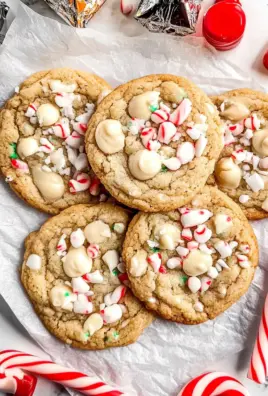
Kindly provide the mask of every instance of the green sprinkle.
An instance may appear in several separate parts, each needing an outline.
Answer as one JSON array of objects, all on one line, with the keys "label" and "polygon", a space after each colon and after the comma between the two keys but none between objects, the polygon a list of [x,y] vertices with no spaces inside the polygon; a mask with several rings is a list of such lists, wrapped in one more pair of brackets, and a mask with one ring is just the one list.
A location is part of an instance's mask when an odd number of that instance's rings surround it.
[{"label": "green sprinkle", "polygon": [[161,172],[165,173],[166,171],[167,173],[168,169],[165,165],[162,164],[161,168]]},{"label": "green sprinkle", "polygon": [[12,143],[11,142],[10,147],[11,148],[9,158],[14,159],[20,158],[19,157],[16,150],[17,145],[16,143]]},{"label": "green sprinkle", "polygon": [[112,272],[114,276],[118,276],[119,272],[119,271],[116,267]]},{"label": "green sprinkle", "polygon": [[85,333],[85,337],[88,337],[86,338],[90,337],[90,332],[86,332],[88,333]]},{"label": "green sprinkle", "polygon": [[66,297],[70,296],[70,294],[71,293],[67,292],[63,295]]},{"label": "green sprinkle", "polygon": [[108,336],[104,337],[104,341],[106,342],[110,339],[107,337]]},{"label": "green sprinkle", "polygon": [[113,337],[117,340],[119,338],[119,334],[116,330],[113,334]]},{"label": "green sprinkle", "polygon": [[151,112],[156,112],[154,111],[158,110],[158,105],[154,104],[155,105],[151,105],[149,108]]},{"label": "green sprinkle", "polygon": [[113,232],[114,231],[115,225],[114,223],[111,228],[112,228]]},{"label": "green sprinkle", "polygon": [[180,279],[183,284],[184,285],[185,285],[188,279],[188,277],[186,276],[181,276]]},{"label": "green sprinkle", "polygon": [[159,252],[161,250],[157,247],[153,247],[149,249],[155,253]]}]

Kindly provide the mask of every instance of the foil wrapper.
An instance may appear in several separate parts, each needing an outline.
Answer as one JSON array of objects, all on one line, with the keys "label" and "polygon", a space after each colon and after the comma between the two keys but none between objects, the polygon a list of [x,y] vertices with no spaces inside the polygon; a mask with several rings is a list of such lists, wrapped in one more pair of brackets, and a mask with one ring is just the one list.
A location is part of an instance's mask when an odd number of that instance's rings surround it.
[{"label": "foil wrapper", "polygon": [[0,43],[1,45],[4,39],[5,35],[5,33],[6,29],[4,29],[4,25],[9,8],[7,4],[3,1],[0,1]]},{"label": "foil wrapper", "polygon": [[160,33],[162,32],[174,35],[183,36],[194,33],[196,24],[201,6],[202,0],[142,0],[135,15],[135,19],[138,21],[150,31]]},{"label": "foil wrapper", "polygon": [[45,0],[46,3],[61,17],[69,24],[75,27],[82,28],[86,27],[86,26],[89,21],[96,13],[99,10],[106,0]]}]

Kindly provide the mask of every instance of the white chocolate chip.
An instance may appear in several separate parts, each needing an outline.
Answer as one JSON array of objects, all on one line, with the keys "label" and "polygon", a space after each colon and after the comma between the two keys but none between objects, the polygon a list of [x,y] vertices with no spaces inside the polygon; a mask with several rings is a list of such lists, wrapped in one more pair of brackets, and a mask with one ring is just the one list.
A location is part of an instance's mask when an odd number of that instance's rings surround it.
[{"label": "white chocolate chip", "polygon": [[84,246],[80,246],[82,247],[76,248],[71,247],[68,252],[66,256],[64,257],[63,268],[66,275],[73,278],[75,277],[79,277],[91,271],[92,265],[92,259],[87,256],[86,250]]},{"label": "white chocolate chip", "polygon": [[129,156],[129,169],[131,173],[136,179],[144,181],[153,178],[156,174],[160,172],[161,168],[161,156],[154,151],[145,150],[141,150]]},{"label": "white chocolate chip", "polygon": [[99,244],[104,242],[109,238],[111,237],[111,231],[109,225],[105,223],[101,220],[97,220],[88,224],[85,228],[84,233],[86,238],[89,243],[94,244]]},{"label": "white chocolate chip", "polygon": [[83,232],[79,227],[77,230],[72,232],[70,236],[70,241],[73,247],[76,248],[77,248],[83,245],[85,240],[85,236]]},{"label": "white chocolate chip", "polygon": [[200,312],[200,313],[204,311],[204,305],[200,302],[196,302],[193,307],[196,312]]},{"label": "white chocolate chip", "polygon": [[178,227],[173,224],[168,223],[157,226],[156,226],[154,230],[154,235],[157,240],[159,240],[159,246],[161,249],[174,250],[175,248],[178,244],[180,240],[180,231]]},{"label": "white chocolate chip", "polygon": [[264,189],[265,185],[262,177],[257,173],[253,173],[252,175],[246,178],[246,182],[253,192],[259,192],[259,191]]},{"label": "white chocolate chip", "polygon": [[125,136],[122,130],[122,126],[120,122],[116,120],[108,119],[99,123],[96,130],[95,135],[96,142],[100,150],[106,154],[112,154],[116,153],[120,151],[124,148],[125,142]]},{"label": "white chocolate chip", "polygon": [[227,158],[222,158],[217,164],[215,170],[216,179],[221,186],[229,188],[237,188],[239,185],[242,177],[241,170],[238,165],[235,164],[232,158],[229,158],[225,157]]},{"label": "white chocolate chip", "polygon": [[26,262],[26,266],[27,266],[32,270],[39,270],[41,267],[42,261],[40,256],[36,254],[31,254],[28,258]]},{"label": "white chocolate chip", "polygon": [[197,291],[199,291],[201,287],[201,282],[199,278],[194,276],[193,276],[188,279],[187,284],[189,288],[192,293],[197,293]]},{"label": "white chocolate chip", "polygon": [[55,286],[50,290],[49,294],[50,300],[52,304],[54,307],[63,309],[68,311],[72,311],[73,309],[73,302],[76,301],[77,297],[76,295],[72,293],[71,289],[67,286],[63,285],[57,285],[59,286]]},{"label": "white chocolate chip", "polygon": [[46,200],[53,201],[60,199],[64,194],[65,188],[63,180],[61,176],[56,173],[52,172],[43,172],[41,165],[37,165],[32,168],[32,174],[34,183],[42,195]]},{"label": "white chocolate chip", "polygon": [[169,259],[168,260],[166,264],[169,269],[181,268],[182,264],[182,260],[178,257],[173,257]]},{"label": "white chocolate chip", "polygon": [[76,83],[68,84],[63,83],[61,80],[50,80],[49,83],[52,92],[60,93],[64,92],[65,93],[73,93],[77,87],[77,85]]},{"label": "white chocolate chip", "polygon": [[243,204],[247,202],[249,202],[247,201],[251,198],[247,195],[243,195],[243,194],[239,196],[239,202]]},{"label": "white chocolate chip", "polygon": [[158,105],[159,97],[160,93],[156,91],[149,91],[133,97],[130,101],[129,103],[128,110],[129,113],[132,118],[136,118],[146,120],[146,121],[150,119],[151,115],[150,104],[154,103]]},{"label": "white chocolate chip", "polygon": [[97,331],[101,329],[103,325],[103,319],[101,315],[97,313],[93,313],[95,314],[90,315],[88,319],[85,322],[83,326],[83,328],[84,332],[88,332],[90,337]]},{"label": "white chocolate chip", "polygon": [[38,151],[38,145],[37,140],[31,137],[27,137],[29,138],[20,138],[17,147],[17,152],[20,157],[20,158],[24,159],[26,157],[30,156],[34,154]]},{"label": "white chocolate chip", "polygon": [[114,231],[119,234],[123,234],[125,230],[125,226],[124,223],[114,223],[113,228]]},{"label": "white chocolate chip", "polygon": [[38,108],[36,113],[40,126],[48,126],[52,125],[57,122],[60,116],[60,113],[57,107],[49,103],[45,103],[47,104],[43,104]]},{"label": "white chocolate chip", "polygon": [[111,272],[116,268],[119,263],[119,255],[117,251],[115,250],[108,250],[102,257],[102,259],[109,268],[110,272]]},{"label": "white chocolate chip", "polygon": [[216,234],[220,234],[225,233],[231,229],[233,225],[233,224],[232,220],[230,216],[222,213],[219,213],[215,215],[214,221],[216,229]]},{"label": "white chocolate chip", "polygon": [[197,249],[191,251],[187,257],[183,260],[183,270],[187,275],[192,276],[197,276],[206,273],[212,265],[213,263],[211,255],[205,253]]},{"label": "white chocolate chip", "polygon": [[139,250],[131,259],[130,268],[129,273],[130,271],[131,276],[135,277],[139,277],[145,274],[148,268],[147,255],[146,251],[142,250]]}]

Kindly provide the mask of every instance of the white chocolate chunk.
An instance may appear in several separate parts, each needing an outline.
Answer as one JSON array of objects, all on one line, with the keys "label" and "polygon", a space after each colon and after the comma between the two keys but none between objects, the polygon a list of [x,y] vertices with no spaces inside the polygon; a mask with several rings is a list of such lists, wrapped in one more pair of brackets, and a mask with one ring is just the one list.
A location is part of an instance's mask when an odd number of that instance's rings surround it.
[{"label": "white chocolate chunk", "polygon": [[206,209],[189,209],[191,210],[187,211],[181,215],[181,221],[183,226],[186,227],[192,227],[200,225],[206,222],[206,221],[214,214]]},{"label": "white chocolate chunk", "polygon": [[201,287],[201,282],[199,278],[194,276],[189,278],[187,284],[189,288],[192,293],[197,293],[197,291],[199,291]]},{"label": "white chocolate chunk", "polygon": [[196,312],[200,312],[200,313],[204,311],[204,305],[200,302],[199,301],[195,303],[193,307]]},{"label": "white chocolate chunk", "polygon": [[30,268],[32,270],[39,270],[41,267],[42,261],[40,256],[36,254],[30,254],[26,262],[26,266]]},{"label": "white chocolate chunk", "polygon": [[76,301],[74,302],[73,307],[73,311],[78,314],[90,314],[93,310],[93,306],[92,302],[89,301],[86,295],[82,294],[79,294]]},{"label": "white chocolate chunk", "polygon": [[37,165],[32,168],[32,174],[34,183],[40,192],[43,197],[44,198],[49,201],[54,201],[60,199],[64,194],[65,188],[64,183],[62,178],[59,174],[52,172],[44,172],[41,167],[41,165]]},{"label": "white chocolate chunk", "polygon": [[219,253],[222,259],[229,257],[232,255],[232,249],[227,242],[221,240],[217,242],[216,242],[214,246],[215,248]]},{"label": "white chocolate chunk", "polygon": [[76,277],[78,278],[72,278],[71,283],[72,288],[74,293],[81,293],[83,294],[88,292],[90,288],[86,281],[81,277]]},{"label": "white chocolate chunk", "polygon": [[243,204],[247,202],[249,202],[247,201],[251,198],[247,195],[242,194],[242,195],[239,196],[239,202]]},{"label": "white chocolate chunk", "polygon": [[76,248],[71,247],[66,255],[63,260],[63,268],[66,275],[72,278],[80,277],[81,276],[91,271],[92,265],[92,259],[87,256],[86,250],[84,246],[80,246],[82,247]]},{"label": "white chocolate chunk", "polygon": [[109,268],[110,272],[111,272],[116,268],[119,263],[119,253],[116,251],[118,250],[108,250],[102,257],[102,259]]},{"label": "white chocolate chunk", "polygon": [[120,122],[116,120],[108,119],[99,123],[96,130],[95,135],[96,142],[100,150],[106,154],[112,154],[116,153],[120,151],[124,148],[125,142],[125,136],[122,130],[122,126]]},{"label": "white chocolate chunk", "polygon": [[89,333],[89,337],[91,337],[96,331],[100,330],[103,326],[103,319],[101,315],[97,313],[93,313],[95,314],[90,315],[88,319],[85,322],[83,326],[83,331],[87,333]]},{"label": "white chocolate chunk", "polygon": [[242,175],[240,167],[234,163],[233,159],[229,157],[228,158],[226,157],[227,158],[222,158],[217,164],[215,170],[216,179],[221,186],[229,188],[236,188],[239,186],[241,179]]},{"label": "white chocolate chunk", "polygon": [[72,232],[70,236],[70,241],[73,247],[76,248],[77,248],[83,245],[85,240],[85,236],[83,232],[79,227],[77,230]]},{"label": "white chocolate chunk", "polygon": [[131,259],[130,268],[129,272],[130,271],[131,276],[135,277],[139,277],[145,274],[147,270],[148,266],[147,257],[147,252],[143,250],[139,250]]},{"label": "white chocolate chunk", "polygon": [[72,311],[73,309],[73,302],[76,301],[77,297],[68,286],[62,285],[57,285],[59,286],[55,286],[50,290],[49,294],[50,300],[52,304],[54,307],[63,309],[68,311]]},{"label": "white chocolate chunk", "polygon": [[66,163],[65,158],[63,152],[63,148],[56,149],[58,150],[52,152],[49,157],[53,165],[55,165],[55,166],[57,170],[61,170],[65,167]]},{"label": "white chocolate chunk", "polygon": [[154,237],[159,241],[159,246],[161,249],[174,250],[175,248],[178,244],[180,240],[180,229],[176,226],[174,224],[166,223],[155,227],[153,233],[154,233]]},{"label": "white chocolate chunk", "polygon": [[20,157],[20,158],[24,159],[26,157],[30,156],[34,154],[38,151],[38,145],[37,140],[31,137],[27,137],[29,138],[20,138],[17,147],[17,152]]},{"label": "white chocolate chunk", "polygon": [[233,122],[237,122],[249,116],[250,112],[248,108],[238,96],[237,98],[230,100],[228,100],[223,102],[223,106],[221,106],[221,111],[220,113],[221,117],[225,118]]},{"label": "white chocolate chunk", "polygon": [[211,255],[205,253],[197,249],[191,251],[187,257],[183,260],[183,270],[187,275],[192,276],[197,276],[206,273],[213,263]]},{"label": "white chocolate chunk", "polygon": [[148,180],[154,177],[158,173],[160,172],[161,168],[161,156],[154,151],[145,150],[141,150],[129,156],[129,169],[131,173],[136,179],[141,180]]},{"label": "white chocolate chunk", "polygon": [[152,111],[151,113],[150,107],[153,103],[158,105],[159,97],[160,93],[156,91],[149,91],[133,97],[129,102],[128,111],[131,117],[145,120],[149,120],[151,116]]},{"label": "white chocolate chunk", "polygon": [[194,145],[190,142],[185,142],[181,144],[180,144],[177,149],[177,153],[176,154],[182,164],[186,164],[192,161],[195,155],[195,150]]},{"label": "white chocolate chunk", "polygon": [[252,175],[246,178],[246,182],[253,192],[259,192],[259,191],[264,189],[265,186],[263,178],[257,173],[253,173]]},{"label": "white chocolate chunk", "polygon": [[61,80],[50,80],[49,83],[52,92],[60,93],[64,92],[65,93],[73,93],[77,87],[77,85],[76,83],[68,84],[63,83]]},{"label": "white chocolate chunk", "polygon": [[223,259],[218,259],[216,264],[217,264],[221,267],[229,270],[230,268],[227,264]]},{"label": "white chocolate chunk", "polygon": [[116,322],[121,319],[122,315],[122,310],[120,306],[121,305],[115,304],[112,305],[105,308],[103,314],[102,313],[104,323],[106,324],[106,323],[108,324]]},{"label": "white chocolate chunk", "polygon": [[174,171],[178,170],[181,166],[181,162],[178,157],[173,157],[165,160],[163,160],[163,164],[170,170]]},{"label": "white chocolate chunk", "polygon": [[114,223],[113,228],[114,231],[119,234],[123,234],[125,230],[125,226],[124,223]]},{"label": "white chocolate chunk", "polygon": [[222,213],[219,213],[215,216],[214,221],[216,229],[216,234],[221,234],[230,231],[231,227],[232,229],[233,224],[232,220],[230,216]]},{"label": "white chocolate chunk", "polygon": [[166,264],[169,269],[181,268],[182,264],[182,260],[178,257],[173,257],[169,259],[168,260]]},{"label": "white chocolate chunk", "polygon": [[268,129],[263,129],[256,132],[254,132],[254,134],[252,138],[252,144],[255,152],[258,156],[263,158],[268,156]]},{"label": "white chocolate chunk", "polygon": [[57,122],[60,116],[60,113],[57,107],[49,103],[45,103],[47,104],[43,104],[38,108],[36,113],[40,126],[50,126]]},{"label": "white chocolate chunk", "polygon": [[210,278],[215,279],[217,278],[219,274],[216,268],[214,267],[210,267],[208,271],[207,270],[207,274]]},{"label": "white chocolate chunk", "polygon": [[111,237],[111,231],[109,225],[105,223],[101,220],[97,220],[88,224],[85,228],[84,233],[88,242],[92,244],[98,244],[102,243],[106,241],[106,239]]}]

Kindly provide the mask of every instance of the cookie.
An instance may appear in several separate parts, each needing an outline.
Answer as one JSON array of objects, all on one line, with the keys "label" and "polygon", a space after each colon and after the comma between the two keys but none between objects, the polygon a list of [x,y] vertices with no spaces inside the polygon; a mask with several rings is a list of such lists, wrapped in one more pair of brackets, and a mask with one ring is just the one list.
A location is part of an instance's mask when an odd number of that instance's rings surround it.
[{"label": "cookie", "polygon": [[[23,83],[15,89],[16,93],[5,105],[0,114],[0,168],[13,190],[23,199],[36,208],[55,215],[61,210],[78,203],[87,203],[93,200],[98,201],[100,193],[100,183],[88,164],[87,157],[84,151],[84,137],[88,121],[102,97],[110,91],[110,86],[101,78],[92,74],[63,68],[38,72],[30,77]],[[105,199],[104,194],[101,199]]]},{"label": "cookie", "polygon": [[216,161],[222,148],[221,125],[217,111],[208,97],[197,87],[185,78],[172,75],[150,75],[130,82],[117,88],[103,100],[90,121],[86,135],[86,149],[91,166],[106,188],[116,199],[125,205],[145,211],[153,212],[173,209],[188,203],[204,186],[209,175],[213,172]]},{"label": "cookie", "polygon": [[258,250],[256,238],[251,227],[239,206],[226,195],[216,188],[206,186],[192,201],[188,206],[173,211],[160,213],[138,213],[129,225],[123,248],[123,255],[133,292],[148,308],[166,319],[186,324],[198,324],[214,318],[223,312],[240,298],[247,290],[253,278],[258,261]]},{"label": "cookie", "polygon": [[122,208],[106,203],[96,205],[76,205],[63,211],[58,215],[48,220],[39,231],[31,233],[27,239],[25,245],[26,249],[21,274],[21,280],[37,314],[50,332],[64,342],[78,348],[94,350],[126,345],[134,342],[142,332],[153,320],[153,315],[147,311],[128,289],[128,278],[121,257],[122,245],[130,218],[128,211]]},{"label": "cookie", "polygon": [[224,139],[225,145],[215,169],[215,179],[212,183],[217,183],[220,189],[227,194],[240,205],[247,217],[252,220],[264,218],[268,216],[268,95],[260,92],[247,89],[240,89],[227,92],[222,95],[211,98],[218,108],[225,126]]}]

